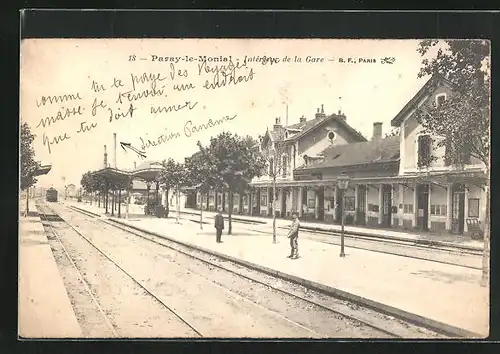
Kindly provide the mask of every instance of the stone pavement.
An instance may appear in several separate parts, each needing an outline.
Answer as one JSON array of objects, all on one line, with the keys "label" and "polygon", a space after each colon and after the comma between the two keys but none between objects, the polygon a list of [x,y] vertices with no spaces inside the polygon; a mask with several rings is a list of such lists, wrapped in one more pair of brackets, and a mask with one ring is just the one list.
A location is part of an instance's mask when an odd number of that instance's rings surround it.
[{"label": "stone pavement", "polygon": [[[82,337],[82,333],[69,299],[63,282],[43,228],[40,218],[36,216],[30,216],[26,217],[20,216],[19,224],[18,311],[18,335],[23,338],[71,338]],[[30,211],[36,211],[34,201],[30,201]]]},{"label": "stone pavement", "polygon": [[[485,336],[489,333],[489,289],[480,286],[481,271],[462,267],[362,250],[346,248],[346,258],[339,258],[339,246],[299,238],[299,252],[301,259],[291,260],[285,257],[290,253],[285,230],[278,230],[278,243],[273,245],[271,236],[245,230],[238,230],[237,225],[233,226],[233,235],[222,234],[224,243],[218,245],[215,241],[215,233],[211,223],[203,225],[204,230],[200,230],[199,224],[185,219],[179,224],[175,224],[175,218],[162,219],[156,218],[132,218],[128,220],[120,219],[119,221],[141,229],[163,235],[176,240],[217,252],[277,271],[310,282],[314,282],[420,316]],[[99,213],[98,207],[91,210],[88,205],[80,204],[80,208]]]}]

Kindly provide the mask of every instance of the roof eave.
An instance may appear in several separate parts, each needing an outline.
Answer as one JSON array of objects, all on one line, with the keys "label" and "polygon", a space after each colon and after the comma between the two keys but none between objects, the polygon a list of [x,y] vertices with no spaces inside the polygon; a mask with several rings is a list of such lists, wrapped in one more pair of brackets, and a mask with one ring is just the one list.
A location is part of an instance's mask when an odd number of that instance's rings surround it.
[{"label": "roof eave", "polygon": [[432,83],[437,82],[441,82],[447,85],[452,88],[455,87],[453,83],[441,75],[437,74],[433,74],[421,88],[405,105],[400,111],[391,121],[391,126],[397,127],[401,125],[403,119],[412,108],[416,102],[425,94],[430,87]]},{"label": "roof eave", "polygon": [[345,120],[341,118],[337,115],[335,115],[341,123],[342,124],[343,124],[345,128],[353,134],[360,138],[361,141],[359,142],[363,142],[368,141],[366,137],[365,137],[360,133],[350,126]]},{"label": "roof eave", "polygon": [[316,128],[322,124],[334,118],[339,118],[339,116],[335,114],[331,114],[324,119],[320,121],[316,124],[312,126],[308,129],[304,131],[302,131],[291,137],[290,137],[288,141],[293,142],[303,137],[304,137],[311,132]]},{"label": "roof eave", "polygon": [[400,160],[401,159],[395,159],[393,160],[386,160],[382,162],[374,162],[355,164],[350,165],[330,166],[314,166],[296,169],[293,171],[301,172],[299,171],[315,172],[321,170],[330,169],[334,170],[335,169],[348,169],[365,167],[370,166],[380,165],[384,165],[399,164]]}]

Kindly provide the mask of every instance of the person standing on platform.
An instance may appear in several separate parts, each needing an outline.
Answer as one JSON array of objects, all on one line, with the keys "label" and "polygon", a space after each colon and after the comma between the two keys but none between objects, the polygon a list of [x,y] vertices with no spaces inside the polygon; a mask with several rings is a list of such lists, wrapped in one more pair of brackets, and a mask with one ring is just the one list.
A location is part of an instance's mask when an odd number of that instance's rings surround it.
[{"label": "person standing on platform", "polygon": [[216,241],[217,243],[221,243],[222,242],[221,240],[222,230],[224,230],[224,218],[222,214],[222,208],[219,207],[218,212],[218,213],[215,217],[215,226],[214,224],[216,231]]},{"label": "person standing on platform", "polygon": [[303,216],[303,220],[306,220],[307,215],[308,211],[307,205],[305,204],[303,204],[302,207]]},{"label": "person standing on platform", "polygon": [[297,259],[299,258],[298,251],[298,238],[300,223],[298,218],[298,214],[299,213],[295,212],[292,215],[293,221],[289,232],[287,236],[290,240],[291,252],[291,254],[287,257],[293,259]]}]

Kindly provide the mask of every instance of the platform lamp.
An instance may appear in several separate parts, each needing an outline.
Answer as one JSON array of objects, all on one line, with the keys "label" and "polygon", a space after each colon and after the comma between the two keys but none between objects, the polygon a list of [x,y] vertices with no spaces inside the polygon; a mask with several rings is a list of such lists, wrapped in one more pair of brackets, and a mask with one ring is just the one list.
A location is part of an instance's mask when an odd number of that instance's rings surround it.
[{"label": "platform lamp", "polygon": [[340,204],[341,212],[341,246],[340,257],[345,257],[344,246],[344,194],[348,187],[350,179],[349,176],[345,175],[345,173],[342,173],[337,179],[337,185],[339,189],[341,192]]}]

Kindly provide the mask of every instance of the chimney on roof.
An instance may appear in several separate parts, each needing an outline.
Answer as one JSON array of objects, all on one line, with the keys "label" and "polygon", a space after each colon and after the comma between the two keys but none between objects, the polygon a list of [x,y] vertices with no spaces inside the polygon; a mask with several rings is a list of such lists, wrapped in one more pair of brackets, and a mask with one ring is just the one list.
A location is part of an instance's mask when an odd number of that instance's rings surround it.
[{"label": "chimney on roof", "polygon": [[105,144],[104,147],[104,168],[107,168],[107,148]]},{"label": "chimney on roof", "polygon": [[324,107],[322,103],[321,108],[322,109],[318,108],[317,111],[316,115],[315,113],[315,118],[322,118],[326,116],[324,112]]},{"label": "chimney on roof", "polygon": [[275,123],[273,129],[275,131],[277,131],[282,128],[280,117],[276,117],[275,119]]},{"label": "chimney on roof", "polygon": [[346,117],[339,108],[338,112],[338,116],[344,121],[346,121]]},{"label": "chimney on roof", "polygon": [[375,141],[380,141],[382,138],[382,122],[374,122],[373,125],[373,135],[372,140]]},{"label": "chimney on roof", "polygon": [[301,123],[305,123],[307,119],[304,115],[303,116],[299,118],[299,122]]}]

